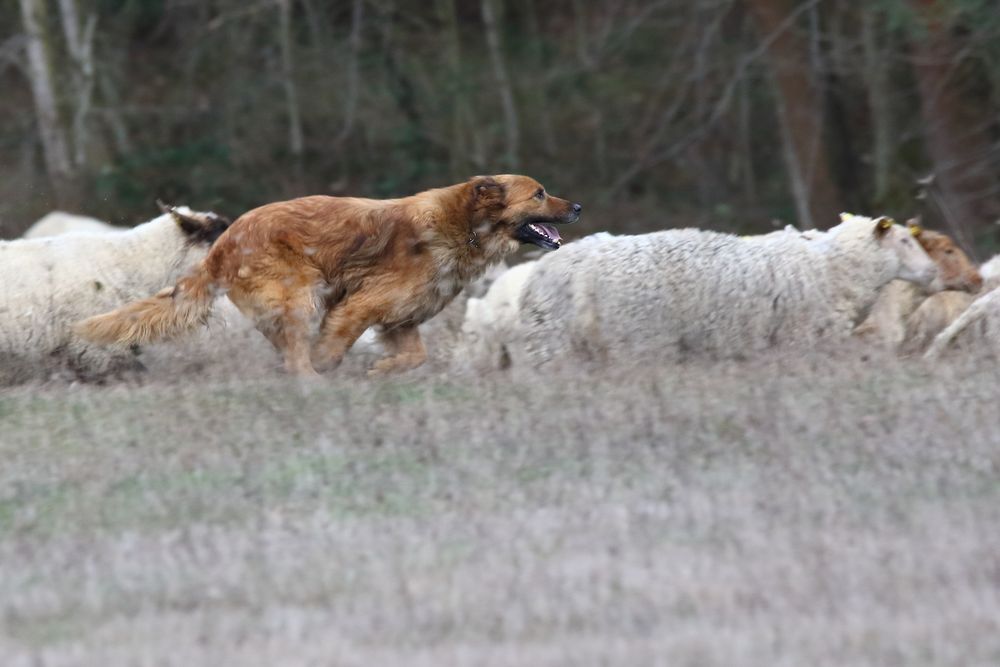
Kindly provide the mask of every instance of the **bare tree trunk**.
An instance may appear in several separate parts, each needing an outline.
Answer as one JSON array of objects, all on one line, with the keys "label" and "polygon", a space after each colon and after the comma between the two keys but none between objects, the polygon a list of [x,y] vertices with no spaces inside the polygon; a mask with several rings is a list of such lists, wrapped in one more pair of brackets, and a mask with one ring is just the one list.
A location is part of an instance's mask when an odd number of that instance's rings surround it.
[{"label": "bare tree trunk", "polygon": [[98,78],[103,105],[102,114],[113,139],[115,148],[119,155],[125,155],[131,152],[132,148],[128,128],[120,112],[120,97],[115,83],[107,71],[103,71]]},{"label": "bare tree trunk", "polygon": [[752,139],[752,106],[750,96],[750,84],[745,78],[739,85],[738,110],[739,144],[738,157],[740,174],[743,187],[743,195],[749,205],[756,205],[758,201]]},{"label": "bare tree trunk", "polygon": [[77,0],[59,0],[64,35],[73,69],[72,73],[73,89],[75,99],[72,123],[73,159],[77,168],[81,169],[86,165],[90,137],[88,122],[91,110],[95,85],[93,50],[93,43],[96,24],[96,14],[90,14],[85,25],[81,25]]},{"label": "bare tree trunk", "polygon": [[[542,146],[547,158],[552,158],[558,151],[547,89],[547,79],[542,75],[537,83],[538,89],[538,99],[537,106],[540,124]],[[526,0],[525,10],[530,42],[534,47],[533,54],[535,61],[534,65],[540,69],[544,67],[543,47],[545,43],[545,38],[539,25],[538,14],[535,0]]]},{"label": "bare tree trunk", "polygon": [[308,25],[312,43],[321,56],[325,53],[328,45],[327,32],[324,28],[324,18],[320,13],[316,6],[314,0],[300,0],[306,15],[306,21]]},{"label": "bare tree trunk", "polygon": [[361,46],[364,0],[353,0],[351,30],[348,43],[348,58],[347,71],[348,75],[347,96],[344,109],[345,117],[341,130],[334,142],[335,147],[339,147],[351,134],[354,126],[359,92],[359,57]]},{"label": "bare tree trunk", "polygon": [[438,12],[440,19],[444,24],[445,41],[450,82],[455,88],[452,96],[451,139],[449,149],[449,164],[452,176],[459,177],[463,174],[469,158],[464,129],[466,119],[469,115],[466,95],[462,94],[459,87],[463,78],[461,67],[461,46],[455,0],[438,0]]},{"label": "bare tree trunk", "polygon": [[862,37],[864,49],[864,63],[869,105],[872,120],[873,150],[874,198],[876,205],[884,204],[889,193],[893,144],[893,123],[890,96],[886,93],[890,89],[889,74],[885,56],[884,41],[890,36],[879,29],[877,15],[873,9],[865,7],[862,11]]},{"label": "bare tree trunk", "polygon": [[589,42],[586,27],[586,15],[584,9],[584,4],[582,0],[573,0],[572,5],[575,31],[574,31],[576,51],[578,60],[584,68],[589,70],[593,68],[595,64],[594,59],[588,49]]},{"label": "bare tree trunk", "polygon": [[823,134],[824,103],[820,87],[816,84],[810,63],[811,53],[809,41],[793,31],[793,26],[786,25],[786,20],[795,10],[793,0],[745,0],[762,39],[767,39],[772,36],[767,53],[776,95],[786,163],[801,226],[809,228],[832,223],[841,209],[842,198],[831,176],[829,158]]},{"label": "bare tree trunk", "polygon": [[46,0],[20,0],[22,19],[27,41],[26,47],[29,73],[37,120],[47,171],[60,206],[74,204],[76,171],[70,159],[66,132],[59,116],[50,38],[47,22]]},{"label": "bare tree trunk", "polygon": [[283,85],[285,90],[286,104],[289,121],[289,149],[292,155],[297,161],[301,159],[304,147],[303,134],[297,88],[294,78],[294,69],[291,28],[291,0],[277,0],[279,11],[279,37],[281,49]]},{"label": "bare tree trunk", "polygon": [[487,43],[498,87],[505,120],[506,150],[508,168],[515,170],[519,167],[519,122],[512,88],[508,75],[500,41],[493,5],[494,0],[481,0],[482,14]]},{"label": "bare tree trunk", "polygon": [[990,158],[989,118],[978,105],[968,100],[967,90],[961,86],[955,75],[962,56],[960,46],[951,35],[943,13],[944,9],[933,0],[911,0],[911,6],[923,20],[927,30],[925,35],[913,41],[913,65],[919,89],[928,150],[934,164],[934,182],[931,190],[947,224],[966,249],[971,249],[975,231],[995,221],[1000,212],[997,188],[998,184]]}]

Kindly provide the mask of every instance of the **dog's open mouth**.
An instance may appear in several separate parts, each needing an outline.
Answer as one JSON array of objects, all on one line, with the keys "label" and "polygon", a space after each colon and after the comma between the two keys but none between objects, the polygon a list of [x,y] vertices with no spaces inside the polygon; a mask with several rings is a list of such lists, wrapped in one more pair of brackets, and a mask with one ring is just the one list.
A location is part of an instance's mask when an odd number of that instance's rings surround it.
[{"label": "dog's open mouth", "polygon": [[557,249],[561,246],[562,242],[561,236],[555,226],[551,224],[540,222],[527,222],[518,227],[514,237],[524,243],[532,243],[544,249],[551,250]]}]

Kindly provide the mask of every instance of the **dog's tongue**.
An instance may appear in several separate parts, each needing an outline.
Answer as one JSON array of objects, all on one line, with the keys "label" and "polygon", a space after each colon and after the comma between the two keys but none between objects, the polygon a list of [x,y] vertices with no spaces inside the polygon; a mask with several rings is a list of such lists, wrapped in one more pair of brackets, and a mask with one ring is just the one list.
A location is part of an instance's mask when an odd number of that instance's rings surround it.
[{"label": "dog's tongue", "polygon": [[556,227],[552,225],[537,223],[537,225],[548,237],[554,241],[561,241],[561,237]]}]

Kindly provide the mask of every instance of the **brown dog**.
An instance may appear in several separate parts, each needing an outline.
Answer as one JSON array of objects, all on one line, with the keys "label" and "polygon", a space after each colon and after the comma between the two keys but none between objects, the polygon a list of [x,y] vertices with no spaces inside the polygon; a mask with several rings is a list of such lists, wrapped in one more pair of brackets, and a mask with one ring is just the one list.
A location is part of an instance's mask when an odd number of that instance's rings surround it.
[{"label": "brown dog", "polygon": [[[553,223],[570,223],[578,220],[582,206],[547,194],[539,182],[522,175],[475,176],[465,183],[392,200],[314,196],[266,205],[243,214],[218,240],[203,263],[188,276],[154,296],[78,323],[75,331],[85,339],[112,344],[135,344],[173,337],[205,321],[215,297],[224,292],[284,356],[286,370],[303,375],[315,374],[313,363],[337,365],[349,348],[369,326],[381,326],[380,337],[390,355],[375,364],[373,372],[410,369],[421,364],[427,356],[416,326],[438,313],[472,280],[526,242],[551,250],[562,244]],[[318,337],[313,341],[314,324],[320,321]]]}]

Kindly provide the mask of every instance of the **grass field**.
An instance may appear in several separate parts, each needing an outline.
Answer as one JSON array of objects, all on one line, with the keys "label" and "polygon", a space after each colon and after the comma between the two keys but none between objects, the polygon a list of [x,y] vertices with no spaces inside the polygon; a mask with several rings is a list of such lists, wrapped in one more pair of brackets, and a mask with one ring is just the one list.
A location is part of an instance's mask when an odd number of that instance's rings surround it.
[{"label": "grass field", "polygon": [[755,361],[462,378],[428,369],[390,380],[370,382],[353,370],[303,387],[252,356],[221,370],[196,366],[103,387],[51,383],[4,389],[0,399],[0,665],[13,665],[720,665],[1000,665],[1000,394],[996,358],[955,358],[939,365],[868,357],[849,350],[831,357],[770,357]]}]

